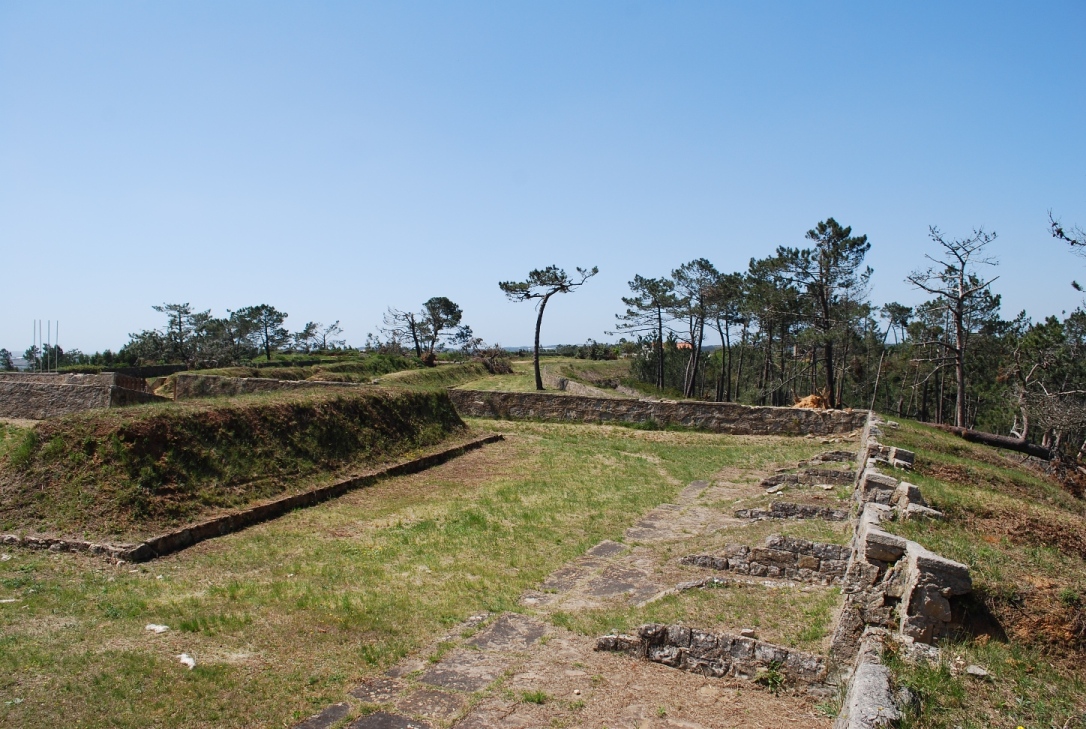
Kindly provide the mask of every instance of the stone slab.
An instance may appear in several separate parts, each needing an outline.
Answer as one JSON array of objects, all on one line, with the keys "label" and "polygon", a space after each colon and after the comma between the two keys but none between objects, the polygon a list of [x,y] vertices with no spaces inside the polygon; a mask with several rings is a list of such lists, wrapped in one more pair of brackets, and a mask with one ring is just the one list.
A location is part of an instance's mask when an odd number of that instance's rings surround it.
[{"label": "stone slab", "polygon": [[432,725],[426,722],[395,714],[380,711],[360,718],[348,725],[347,729],[432,729]]},{"label": "stone slab", "polygon": [[604,540],[587,551],[587,554],[596,557],[607,558],[618,554],[622,552],[626,549],[626,545],[609,540]]},{"label": "stone slab", "polygon": [[329,706],[319,713],[294,726],[293,729],[327,729],[347,717],[350,713],[351,709],[349,703],[343,702]]},{"label": "stone slab", "polygon": [[494,623],[472,639],[467,644],[488,651],[497,651],[522,650],[534,643],[544,634],[546,629],[545,625],[529,617],[512,613],[506,613],[497,619]]},{"label": "stone slab", "polygon": [[511,657],[491,652],[484,652],[469,650],[456,650],[420,677],[420,681],[435,687],[471,693],[482,689],[498,678],[511,661]]},{"label": "stone slab", "polygon": [[369,703],[382,704],[389,703],[400,693],[405,689],[405,684],[393,678],[378,678],[369,680],[350,691],[349,695]]},{"label": "stone slab", "polygon": [[430,689],[422,689],[411,693],[396,704],[397,709],[405,714],[420,716],[441,721],[449,721],[458,714],[466,707],[467,703],[463,696]]}]

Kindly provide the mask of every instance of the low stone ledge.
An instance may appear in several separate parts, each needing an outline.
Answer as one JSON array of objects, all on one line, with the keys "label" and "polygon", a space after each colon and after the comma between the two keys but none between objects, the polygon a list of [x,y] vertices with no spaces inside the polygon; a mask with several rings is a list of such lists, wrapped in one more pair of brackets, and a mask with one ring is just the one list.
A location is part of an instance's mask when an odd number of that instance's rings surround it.
[{"label": "low stone ledge", "polygon": [[96,543],[82,540],[73,540],[49,537],[23,536],[12,534],[0,535],[0,542],[6,546],[16,547],[35,550],[46,550],[56,552],[82,552],[114,558],[121,558],[124,553],[134,547],[134,545],[124,544],[120,545]]},{"label": "low stone ledge", "polygon": [[911,470],[915,463],[915,453],[905,449],[882,445],[875,441],[870,441],[867,450],[867,459],[878,464],[885,464],[903,470]]},{"label": "low stone ledge", "polygon": [[766,538],[764,547],[751,548],[744,545],[727,545],[725,555],[691,555],[680,558],[680,564],[705,567],[755,577],[779,578],[829,584],[840,584],[845,578],[851,548],[845,546],[820,543],[776,535],[772,535]]},{"label": "low stone ledge", "polygon": [[772,502],[769,509],[741,509],[734,512],[736,518],[765,519],[819,519],[831,521],[844,521],[848,519],[848,511],[830,507],[784,502]]},{"label": "low stone ledge", "polygon": [[854,482],[855,477],[853,473],[849,471],[813,468],[808,468],[795,473],[781,473],[762,479],[759,485],[763,488],[770,488],[781,485],[798,485],[811,486],[824,484],[839,485],[848,485]]},{"label": "low stone ledge", "polygon": [[872,729],[897,726],[901,718],[901,713],[895,703],[891,690],[890,670],[881,663],[881,637],[876,633],[868,633],[865,637],[857,656],[856,663],[849,681],[841,711],[834,725],[834,729]]},{"label": "low stone ledge", "polygon": [[680,625],[646,624],[639,627],[637,636],[619,635],[603,636],[597,640],[596,650],[617,651],[631,653],[655,662],[711,677],[726,677],[754,679],[763,671],[770,668],[780,671],[787,681],[796,684],[819,684],[825,682],[828,674],[825,659],[819,656],[746,637],[723,633],[713,633]]}]

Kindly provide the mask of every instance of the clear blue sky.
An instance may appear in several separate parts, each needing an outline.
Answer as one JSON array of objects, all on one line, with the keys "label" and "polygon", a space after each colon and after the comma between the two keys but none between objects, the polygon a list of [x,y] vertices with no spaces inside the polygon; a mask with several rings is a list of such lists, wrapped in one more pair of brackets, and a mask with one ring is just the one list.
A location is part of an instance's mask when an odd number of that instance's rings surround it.
[{"label": "clear blue sky", "polygon": [[801,245],[804,232],[829,215],[870,237],[875,302],[920,300],[901,279],[921,264],[931,223],[956,237],[979,225],[996,232],[1005,316],[1024,308],[1035,318],[1072,309],[1082,298],[1068,285],[1086,266],[1047,235],[1047,211],[1086,228],[1086,3],[579,2],[0,2],[0,346],[21,353],[29,344],[33,318],[61,320],[61,345],[89,351],[122,346],[129,332],[161,325],[152,304],[184,301],[219,314],[247,305],[267,302],[290,313],[289,325],[340,319],[352,344],[376,328],[385,307],[414,308],[433,295],[458,301],[478,336],[508,345],[529,343],[534,316],[529,305],[507,303],[496,284],[547,264],[601,268],[581,292],[553,301],[543,325],[545,342],[604,339],[633,274],[662,275],[691,258],[706,256],[722,270],[738,270],[781,245]]}]

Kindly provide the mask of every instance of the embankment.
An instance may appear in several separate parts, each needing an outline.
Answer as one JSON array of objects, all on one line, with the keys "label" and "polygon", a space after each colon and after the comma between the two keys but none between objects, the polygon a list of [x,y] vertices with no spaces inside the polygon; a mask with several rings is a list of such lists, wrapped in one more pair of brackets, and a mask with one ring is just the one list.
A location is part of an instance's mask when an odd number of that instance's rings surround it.
[{"label": "embankment", "polygon": [[0,531],[49,534],[56,536],[121,536],[139,538],[185,523],[266,499],[312,488],[315,483],[355,469],[371,467],[437,444],[464,431],[464,426],[445,392],[396,392],[372,389],[364,392],[343,390],[253,396],[230,402],[192,401],[159,408],[97,411],[68,416],[39,424],[0,460]]}]

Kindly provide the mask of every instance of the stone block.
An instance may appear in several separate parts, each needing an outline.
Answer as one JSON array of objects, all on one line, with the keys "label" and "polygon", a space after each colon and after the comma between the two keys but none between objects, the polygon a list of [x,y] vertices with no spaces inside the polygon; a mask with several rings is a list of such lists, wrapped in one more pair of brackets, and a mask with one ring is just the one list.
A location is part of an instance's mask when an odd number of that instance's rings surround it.
[{"label": "stone block", "polygon": [[941,520],[945,518],[943,512],[928,507],[915,504],[908,504],[905,508],[902,514],[905,519],[926,519]]},{"label": "stone block", "polygon": [[909,602],[910,607],[914,609],[915,613],[942,622],[949,622],[952,616],[950,603],[936,586],[929,585],[917,588]]},{"label": "stone block", "polygon": [[820,567],[820,560],[816,557],[808,555],[801,555],[798,560],[797,565],[800,569],[804,569],[818,571]]},{"label": "stone block", "polygon": [[924,499],[919,489],[916,485],[903,481],[899,483],[893,497],[893,503],[900,508],[904,508],[911,504],[915,504],[923,507],[927,507],[927,503]]},{"label": "stone block", "polygon": [[872,469],[867,469],[862,477],[858,497],[862,503],[873,502],[879,504],[888,505],[892,503],[894,493],[898,485],[898,481],[891,477],[879,473]]},{"label": "stone block", "polygon": [[889,563],[895,562],[903,556],[907,549],[907,540],[876,528],[868,528],[864,536],[864,549],[863,554],[866,560],[877,560]]},{"label": "stone block", "polygon": [[916,545],[916,550],[910,550],[910,570],[917,575],[916,582],[920,584],[937,586],[947,596],[958,596],[968,594],[973,590],[969,568],[965,565],[935,554]]},{"label": "stone block", "polygon": [[924,616],[904,616],[901,622],[900,630],[902,634],[920,643],[931,643],[934,636],[934,621]]},{"label": "stone block", "polygon": [[911,451],[902,448],[892,447],[889,451],[888,457],[891,462],[899,461],[906,464],[909,469],[915,464],[915,453]]}]

